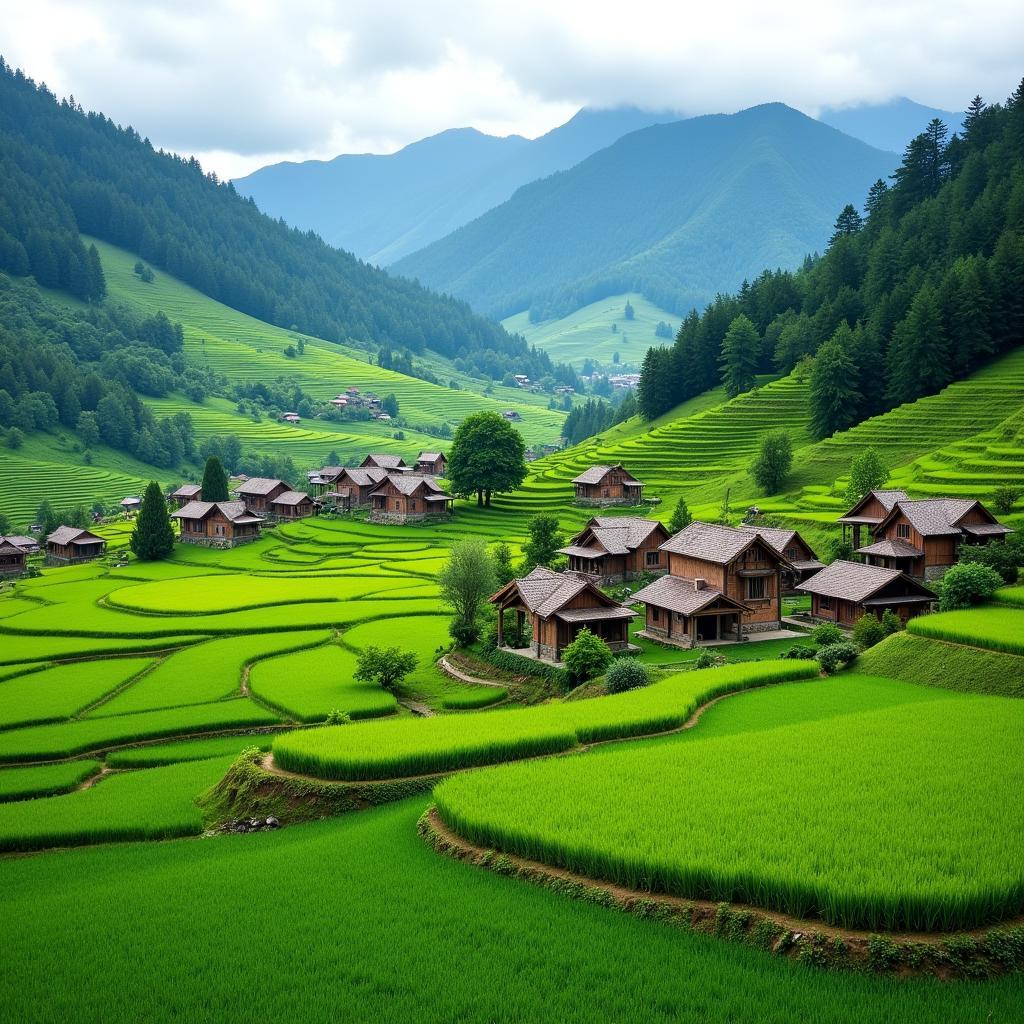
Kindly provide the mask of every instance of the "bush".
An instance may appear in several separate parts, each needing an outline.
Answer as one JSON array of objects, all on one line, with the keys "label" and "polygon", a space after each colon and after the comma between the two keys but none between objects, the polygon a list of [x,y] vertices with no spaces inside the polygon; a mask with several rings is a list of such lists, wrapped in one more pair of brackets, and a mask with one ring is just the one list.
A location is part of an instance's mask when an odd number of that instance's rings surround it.
[{"label": "bush", "polygon": [[885,635],[882,624],[875,614],[868,612],[861,616],[854,625],[853,632],[853,639],[862,650],[867,650],[884,639]]},{"label": "bush", "polygon": [[1003,579],[998,572],[989,566],[974,562],[961,562],[948,570],[942,580],[939,606],[941,611],[947,611],[965,608],[989,599],[1003,584]]},{"label": "bush", "polygon": [[884,638],[902,630],[904,626],[902,621],[898,615],[890,609],[886,608],[883,613],[881,620],[882,633]]},{"label": "bush", "polygon": [[854,643],[845,640],[840,642],[824,645],[817,652],[816,657],[823,671],[831,674],[853,661],[860,652]]},{"label": "bush", "polygon": [[397,647],[383,649],[375,646],[370,646],[358,656],[356,672],[352,676],[359,681],[379,685],[382,689],[393,692],[405,677],[417,667],[418,656],[412,652],[406,652]]},{"label": "bush", "polygon": [[959,557],[960,563],[967,563],[985,565],[998,572],[1006,584],[1015,584],[1018,579],[1019,552],[1016,546],[1003,543],[991,543],[981,546],[965,546],[960,549]]},{"label": "bush", "polygon": [[[459,647],[465,647],[473,643],[479,638],[481,630],[477,622],[468,622],[455,618],[449,624],[449,633]],[[496,631],[495,625],[495,638],[494,647],[497,643]]]},{"label": "bush", "polygon": [[1017,488],[1010,485],[1001,485],[994,490],[993,497],[993,505],[997,513],[1003,515],[1007,515],[1011,513],[1015,503],[1021,495],[1021,491]]},{"label": "bush", "polygon": [[837,644],[843,642],[846,638],[842,629],[834,623],[830,622],[822,622],[811,632],[811,637],[816,644],[821,647]]},{"label": "bush", "polygon": [[785,659],[810,660],[816,658],[816,653],[814,649],[803,645],[795,644],[779,656]]},{"label": "bush", "polygon": [[714,667],[716,663],[715,657],[709,650],[704,650],[699,655],[695,662],[695,668],[700,669],[704,669]]},{"label": "bush", "polygon": [[346,712],[336,709],[329,712],[325,720],[324,724],[329,726],[334,725],[342,725],[351,724],[352,720],[351,716]]},{"label": "bush", "polygon": [[606,691],[611,694],[618,693],[647,686],[650,681],[648,669],[635,658],[618,658],[613,661],[606,674]]},{"label": "bush", "polygon": [[563,661],[567,670],[575,682],[583,682],[600,675],[608,668],[613,656],[607,644],[588,629],[584,627],[564,650]]}]

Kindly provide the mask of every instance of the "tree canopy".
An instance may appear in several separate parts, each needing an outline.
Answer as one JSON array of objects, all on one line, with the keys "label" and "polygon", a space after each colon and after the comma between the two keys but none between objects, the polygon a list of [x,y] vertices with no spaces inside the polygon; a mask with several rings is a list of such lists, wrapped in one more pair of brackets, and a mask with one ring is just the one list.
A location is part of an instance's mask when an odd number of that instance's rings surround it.
[{"label": "tree canopy", "polygon": [[447,469],[447,478],[454,495],[465,497],[475,493],[480,506],[490,507],[492,492],[508,492],[519,486],[526,475],[525,444],[520,434],[496,412],[479,412],[466,417],[456,430],[451,446]]},{"label": "tree canopy", "polygon": [[208,502],[226,501],[228,497],[228,476],[219,458],[215,455],[210,455],[206,461],[201,486],[201,499]]},{"label": "tree canopy", "polygon": [[161,560],[169,556],[173,550],[175,537],[166,502],[159,483],[151,481],[145,489],[140,510],[129,542],[131,550],[140,560],[147,561]]}]

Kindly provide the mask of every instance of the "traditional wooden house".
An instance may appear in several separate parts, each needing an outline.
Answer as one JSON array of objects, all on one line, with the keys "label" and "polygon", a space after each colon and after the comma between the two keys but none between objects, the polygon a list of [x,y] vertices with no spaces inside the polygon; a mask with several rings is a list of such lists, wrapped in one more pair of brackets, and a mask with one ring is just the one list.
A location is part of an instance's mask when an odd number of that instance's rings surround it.
[{"label": "traditional wooden house", "polygon": [[87,530],[68,526],[60,526],[46,538],[46,561],[48,565],[64,565],[82,563],[102,556],[105,552],[107,543],[105,539],[94,534]]},{"label": "traditional wooden house", "polygon": [[613,466],[599,465],[593,466],[572,480],[575,487],[575,500],[577,504],[589,506],[639,505],[642,500],[642,493],[645,485],[632,476],[620,463]]},{"label": "traditional wooden house", "polygon": [[137,496],[130,496],[125,498],[119,503],[126,517],[130,517],[139,511],[142,503],[141,498]]},{"label": "traditional wooden house", "polygon": [[846,544],[848,526],[852,531],[852,545],[855,549],[861,546],[861,532],[865,527],[868,534],[881,523],[897,502],[909,498],[905,491],[896,489],[882,490],[875,489],[869,492],[838,520],[842,527],[842,540]]},{"label": "traditional wooden house", "polygon": [[0,535],[0,577],[9,577],[19,575],[25,570],[27,559],[27,554],[25,550],[6,537]]},{"label": "traditional wooden house", "polygon": [[868,564],[901,571],[910,576],[927,580],[939,578],[958,561],[960,546],[985,544],[994,540],[1003,541],[1013,530],[1004,526],[977,500],[962,498],[941,498],[910,500],[904,498],[897,501],[879,523],[872,528],[873,541],[855,550]]},{"label": "traditional wooden house", "polygon": [[880,618],[886,609],[891,609],[905,622],[910,618],[928,611],[936,595],[917,580],[898,570],[838,559],[801,584],[800,589],[811,595],[811,615],[816,619],[835,622],[843,627],[852,627],[864,613],[872,613]]},{"label": "traditional wooden house", "polygon": [[739,529],[754,533],[785,557],[791,568],[783,571],[782,581],[784,593],[794,593],[801,582],[822,569],[824,565],[817,557],[812,549],[797,531],[780,528],[765,527],[753,525],[743,525]]},{"label": "traditional wooden house", "polygon": [[518,411],[509,409],[501,411],[500,415],[506,420],[510,422],[519,422],[522,418]]},{"label": "traditional wooden house", "polygon": [[387,470],[372,465],[370,466],[343,469],[334,482],[332,488],[323,494],[324,501],[332,503],[338,508],[346,510],[363,507],[368,507],[371,503],[371,496],[388,476]]},{"label": "traditional wooden house", "polygon": [[258,515],[265,515],[270,513],[270,503],[280,495],[292,489],[283,480],[266,478],[254,477],[243,481],[235,491],[237,498],[247,507],[249,511]]},{"label": "traditional wooden house", "polygon": [[175,507],[180,508],[192,501],[201,499],[201,493],[202,489],[200,485],[187,483],[182,485],[169,494],[169,498],[171,502]]},{"label": "traditional wooden house", "polygon": [[8,543],[21,549],[28,555],[38,554],[41,549],[38,542],[34,537],[18,535],[9,535],[5,538]]},{"label": "traditional wooden house", "polygon": [[309,517],[316,513],[317,507],[313,499],[308,493],[290,490],[282,493],[270,501],[268,508],[270,516],[279,520],[294,520]]},{"label": "traditional wooden house", "polygon": [[[529,615],[532,639],[530,653],[540,659],[557,662],[561,660],[562,653],[584,627],[605,641],[614,652],[629,649],[628,634],[629,624],[636,613],[604,594],[595,584],[576,575],[558,573],[543,567],[537,567],[526,577],[511,581],[489,599],[498,608],[498,645],[504,648],[507,638],[522,638],[525,621]],[[506,626],[505,612],[515,610],[517,623],[511,635]]]},{"label": "traditional wooden house", "polygon": [[410,468],[400,456],[386,453],[369,453],[360,465],[363,468],[372,467],[380,469],[398,472],[399,471],[408,472]]},{"label": "traditional wooden house", "polygon": [[440,452],[420,452],[415,465],[415,472],[428,475],[444,477],[447,465],[447,461],[445,455]]},{"label": "traditional wooden house", "polygon": [[371,495],[371,509],[370,520],[377,523],[400,524],[413,521],[421,521],[429,517],[451,515],[454,498],[437,484],[433,477],[391,472]]},{"label": "traditional wooden house", "polygon": [[249,509],[243,501],[206,502],[202,501],[193,501],[171,514],[171,517],[179,520],[181,528],[180,537],[181,542],[211,547],[230,548],[258,539],[264,520]]},{"label": "traditional wooden house", "polygon": [[738,641],[747,634],[778,629],[781,623],[782,573],[794,571],[787,559],[757,533],[695,521],[660,546],[668,556],[668,573],[633,595],[633,601],[646,604],[646,634],[686,646],[695,646],[701,642],[730,640]]},{"label": "traditional wooden house", "polygon": [[307,475],[308,484],[313,495],[318,497],[336,489],[337,482],[345,471],[345,467],[337,466],[326,466],[317,470],[309,471]]},{"label": "traditional wooden house", "polygon": [[663,573],[666,569],[668,556],[660,548],[669,538],[668,532],[660,522],[632,516],[599,516],[591,518],[582,531],[571,539],[570,545],[559,550],[568,556],[568,571],[603,584],[609,584],[632,579],[644,573]]}]

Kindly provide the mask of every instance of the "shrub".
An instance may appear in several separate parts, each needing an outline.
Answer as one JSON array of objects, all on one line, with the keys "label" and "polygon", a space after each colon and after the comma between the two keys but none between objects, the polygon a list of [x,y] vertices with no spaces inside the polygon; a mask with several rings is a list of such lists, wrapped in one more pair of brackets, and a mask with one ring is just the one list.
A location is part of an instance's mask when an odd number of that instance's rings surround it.
[{"label": "shrub", "polygon": [[393,691],[400,683],[402,679],[416,668],[418,660],[416,653],[402,651],[399,647],[381,648],[371,646],[359,655],[356,671],[353,675],[356,680],[380,685],[385,690]]},{"label": "shrub", "polygon": [[334,708],[327,716],[324,723],[326,725],[342,725],[351,724],[352,720],[351,716],[347,712],[346,713]]},{"label": "shrub", "polygon": [[695,667],[698,669],[704,669],[712,667],[716,664],[715,656],[709,650],[704,650],[699,655],[695,662]]},{"label": "shrub", "polygon": [[988,566],[973,562],[961,562],[948,570],[942,580],[939,606],[941,611],[946,611],[969,607],[988,599],[1003,585],[1003,580],[997,571]]},{"label": "shrub", "polygon": [[816,626],[811,635],[814,642],[820,647],[828,646],[839,643],[845,640],[845,635],[842,629],[834,623],[830,622],[823,622]]},{"label": "shrub", "polygon": [[867,650],[884,639],[885,635],[882,624],[875,614],[868,612],[861,616],[854,625],[853,632],[853,639],[862,650]]},{"label": "shrub", "polygon": [[886,608],[883,613],[881,620],[882,633],[884,638],[902,630],[904,627],[901,619],[892,609]]},{"label": "shrub", "polygon": [[600,675],[607,669],[612,660],[612,654],[606,643],[588,629],[584,627],[564,650],[563,659],[566,668],[573,679],[579,683]]},{"label": "shrub", "polygon": [[780,490],[789,472],[792,462],[792,441],[786,430],[776,430],[763,435],[758,454],[750,468],[750,473],[761,490],[768,494],[775,494]]},{"label": "shrub", "polygon": [[478,639],[480,635],[480,626],[475,622],[466,622],[460,619],[456,618],[450,622],[448,629],[451,636],[459,647],[464,647],[470,645]]},{"label": "shrub", "polygon": [[1015,545],[1009,545],[1005,543],[990,543],[982,546],[965,546],[960,549],[959,559],[961,563],[979,564],[987,566],[998,572],[1006,584],[1015,584],[1018,579],[1019,552]]},{"label": "shrub", "polygon": [[844,641],[824,645],[816,652],[816,657],[823,671],[831,674],[853,661],[860,652],[854,642]]},{"label": "shrub", "polygon": [[810,660],[816,658],[816,653],[814,649],[803,645],[795,644],[785,652],[780,655],[781,658],[803,660]]},{"label": "shrub", "polygon": [[1011,485],[999,485],[993,493],[993,505],[997,513],[1003,515],[1007,515],[1011,513],[1015,503],[1021,495],[1021,491],[1017,488]]},{"label": "shrub", "polygon": [[618,658],[613,661],[606,674],[606,691],[611,694],[618,693],[647,686],[650,681],[649,672],[645,665],[632,658]]}]

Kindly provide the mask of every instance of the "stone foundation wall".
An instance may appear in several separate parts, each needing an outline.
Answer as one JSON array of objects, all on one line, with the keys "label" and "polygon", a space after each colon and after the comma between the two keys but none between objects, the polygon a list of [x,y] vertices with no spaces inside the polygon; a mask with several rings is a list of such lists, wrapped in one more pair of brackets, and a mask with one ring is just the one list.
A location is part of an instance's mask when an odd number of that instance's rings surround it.
[{"label": "stone foundation wall", "polygon": [[538,645],[535,645],[535,649],[539,646],[540,657],[553,662],[557,660],[556,655],[556,648],[542,643]]},{"label": "stone foundation wall", "polygon": [[183,534],[177,539],[182,543],[187,543],[215,549],[229,549],[259,540],[259,535],[249,537],[235,538],[212,537],[206,536],[194,536]]},{"label": "stone foundation wall", "polygon": [[750,623],[742,625],[742,633],[745,635],[750,634],[777,630],[781,628],[781,624],[779,620],[772,620],[763,622]]},{"label": "stone foundation wall", "polygon": [[952,565],[933,565],[931,566],[926,566],[924,572],[924,580],[929,581],[939,580]]},{"label": "stone foundation wall", "polygon": [[621,506],[636,507],[643,502],[636,502],[627,497],[609,498],[605,499],[577,497],[575,501],[576,506],[589,507],[604,507]]},{"label": "stone foundation wall", "polygon": [[368,518],[369,522],[386,525],[398,525],[442,522],[452,518],[449,514],[408,513],[394,512],[372,512]]}]

